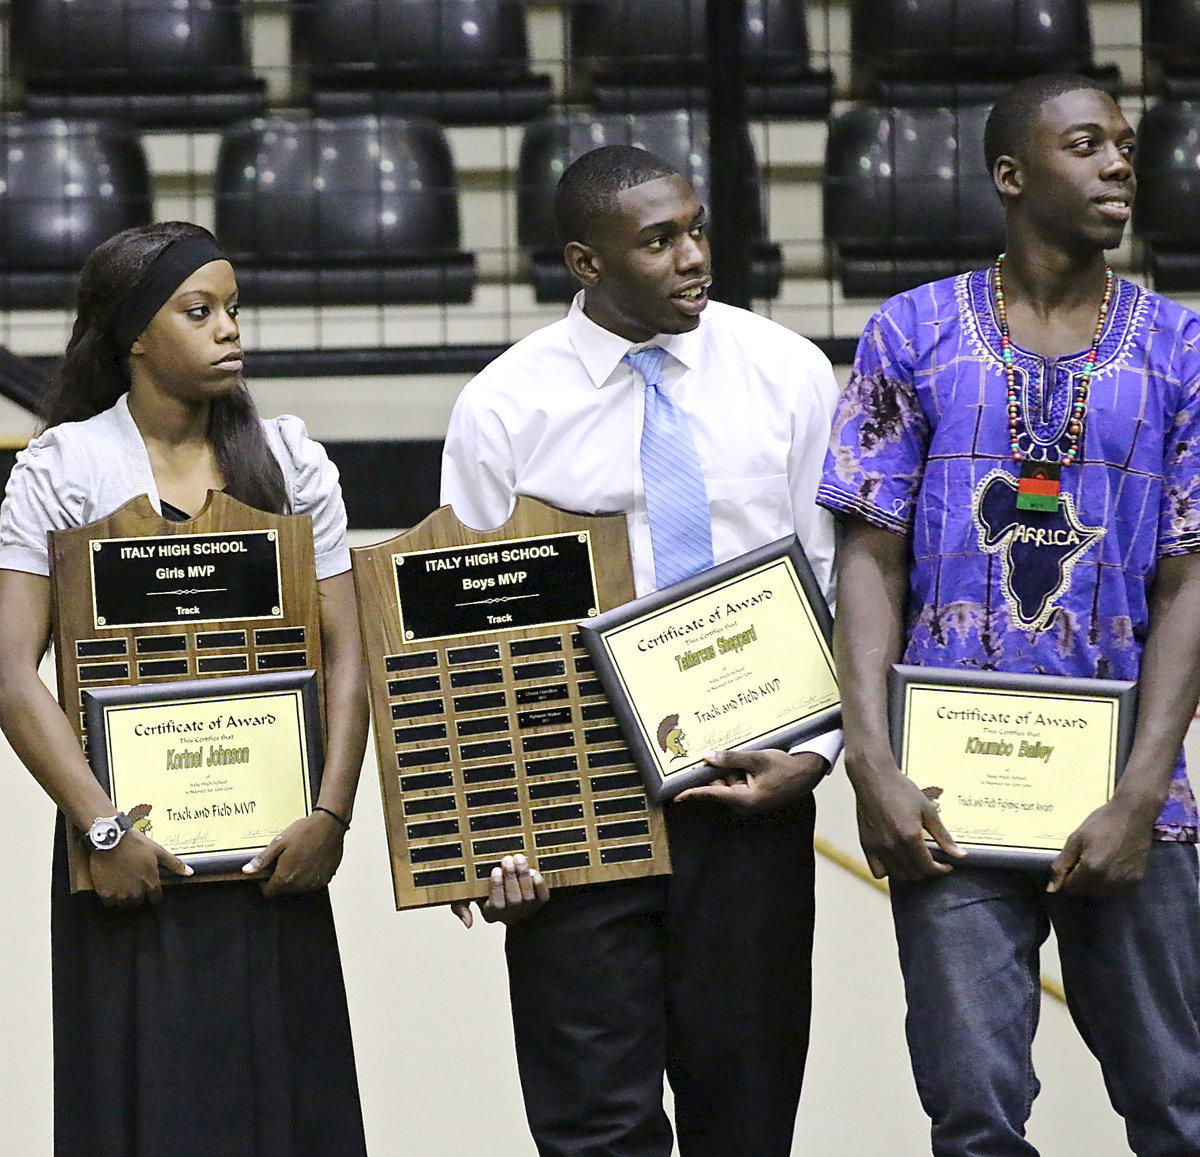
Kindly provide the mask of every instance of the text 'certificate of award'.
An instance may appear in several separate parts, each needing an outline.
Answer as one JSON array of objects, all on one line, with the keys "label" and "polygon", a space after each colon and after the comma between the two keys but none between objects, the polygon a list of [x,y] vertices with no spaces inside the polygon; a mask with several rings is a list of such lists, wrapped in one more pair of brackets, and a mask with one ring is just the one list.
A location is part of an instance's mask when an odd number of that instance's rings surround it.
[{"label": "text 'certificate of award'", "polygon": [[837,726],[841,704],[830,650],[830,614],[799,543],[794,537],[771,544],[581,624],[582,634],[652,798],[663,800],[721,774],[702,758],[708,750],[784,748],[804,737]]},{"label": "text 'certificate of award'", "polygon": [[937,806],[943,823],[974,864],[1027,867],[1050,863],[1082,820],[1109,800],[1131,744],[1136,702],[1135,683],[895,665],[890,673],[891,725],[894,753],[901,768]]},{"label": "text 'certificate of award'", "polygon": [[320,744],[313,671],[86,691],[91,758],[97,775],[116,806],[152,838],[203,874],[238,869],[293,821],[309,813],[320,771]]}]

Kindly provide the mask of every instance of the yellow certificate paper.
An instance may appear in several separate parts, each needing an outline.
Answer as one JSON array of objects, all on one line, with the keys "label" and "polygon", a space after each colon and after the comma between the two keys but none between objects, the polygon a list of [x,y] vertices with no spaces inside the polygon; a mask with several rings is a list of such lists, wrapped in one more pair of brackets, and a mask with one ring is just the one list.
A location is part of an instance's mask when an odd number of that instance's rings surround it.
[{"label": "yellow certificate paper", "polygon": [[1136,685],[1123,682],[955,671],[899,665],[892,670],[892,736],[898,764],[937,804],[942,820],[957,842],[972,853],[972,862],[1024,866],[1052,859],[1087,815],[1110,799],[1132,737]]},{"label": "yellow certificate paper", "polygon": [[192,865],[197,873],[226,872],[238,868],[288,825],[311,810],[320,758],[313,672],[288,673],[107,689],[86,694],[90,751],[94,769],[117,808],[130,816],[151,838]]},{"label": "yellow certificate paper", "polygon": [[773,544],[579,625],[635,761],[642,771],[652,797],[662,800],[720,773],[702,759],[708,750],[785,747],[805,736],[837,725],[840,701],[829,644],[829,613],[798,542],[793,538]]}]

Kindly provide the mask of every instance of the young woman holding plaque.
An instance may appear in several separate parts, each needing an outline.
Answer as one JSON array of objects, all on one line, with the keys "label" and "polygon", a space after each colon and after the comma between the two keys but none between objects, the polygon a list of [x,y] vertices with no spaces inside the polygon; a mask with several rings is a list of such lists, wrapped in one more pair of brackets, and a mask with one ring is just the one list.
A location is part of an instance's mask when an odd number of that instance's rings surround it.
[{"label": "young woman holding plaque", "polygon": [[[295,417],[259,420],[243,381],[234,271],[206,229],[180,222],[126,230],[96,248],[81,272],[77,320],[45,415],[48,428],[18,457],[0,513],[0,725],[16,752],[60,808],[55,854],[52,911],[56,1155],[60,1157],[130,1157],[172,1153],[235,1157],[352,1157],[365,1151],[347,1008],[326,885],[340,862],[366,737],[366,699],[337,470]],[[93,522],[143,493],[169,519],[192,518],[217,489],[259,509],[313,517],[328,712],[324,777],[315,809],[286,828],[244,870],[270,872],[262,881],[162,887],[159,869],[187,876],[191,869],[121,817],[88,767],[66,717],[36,673],[52,629],[46,532]],[[83,831],[95,892],[68,892],[65,824]]]}]

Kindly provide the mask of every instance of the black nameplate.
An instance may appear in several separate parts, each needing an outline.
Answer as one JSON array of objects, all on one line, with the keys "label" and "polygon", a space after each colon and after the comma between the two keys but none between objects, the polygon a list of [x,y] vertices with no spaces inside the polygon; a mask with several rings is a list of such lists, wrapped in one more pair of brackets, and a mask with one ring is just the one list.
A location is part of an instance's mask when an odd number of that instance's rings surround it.
[{"label": "black nameplate", "polygon": [[578,794],[580,790],[580,780],[572,779],[531,784],[527,787],[530,800],[546,799]]},{"label": "black nameplate", "polygon": [[[486,838],[472,841],[472,853],[475,857],[500,855],[519,850],[520,845],[519,837],[509,836]],[[483,868],[483,875],[489,875],[494,864],[489,864]]]},{"label": "black nameplate", "polygon": [[532,711],[518,712],[518,727],[523,728],[542,726],[570,724],[572,720],[572,713],[570,707],[555,708]]},{"label": "black nameplate", "polygon": [[582,820],[584,816],[583,806],[580,802],[570,804],[552,805],[544,807],[532,808],[531,816],[533,824],[555,823],[574,820]]},{"label": "black nameplate", "polygon": [[406,642],[579,621],[596,614],[598,606],[588,534],[569,533],[503,542],[406,553],[393,556],[401,624]]},{"label": "black nameplate", "polygon": [[462,760],[467,760],[483,758],[491,758],[513,754],[512,742],[508,739],[466,744],[461,744],[459,748],[459,755]]},{"label": "black nameplate", "polygon": [[597,825],[597,838],[603,840],[618,839],[649,835],[649,824],[647,820],[630,820],[605,823]]},{"label": "black nameplate", "polygon": [[499,805],[514,804],[518,802],[518,793],[516,788],[494,788],[477,791],[466,792],[466,803],[468,808],[486,807]]},{"label": "black nameplate", "polygon": [[137,637],[135,650],[138,655],[154,653],[173,652],[186,650],[188,638],[184,635],[154,635]]},{"label": "black nameplate", "polygon": [[562,640],[560,636],[550,636],[531,639],[515,640],[510,643],[510,654],[513,658],[561,652],[562,648]]},{"label": "black nameplate", "polygon": [[440,860],[458,859],[462,857],[463,846],[460,842],[451,844],[433,845],[422,847],[410,848],[409,853],[412,864],[436,862]]},{"label": "black nameplate", "polygon": [[586,829],[582,827],[565,829],[555,829],[548,831],[535,833],[534,839],[536,847],[553,847],[567,844],[582,843],[586,841]]},{"label": "black nameplate", "polygon": [[447,724],[443,722],[422,724],[406,727],[393,729],[393,740],[396,745],[426,741],[443,739],[447,738]]},{"label": "black nameplate", "polygon": [[515,764],[508,763],[493,765],[483,765],[464,768],[462,773],[464,783],[469,785],[511,780],[516,779],[516,769]]},{"label": "black nameplate", "polygon": [[203,674],[241,672],[248,670],[248,656],[243,655],[231,655],[200,657],[197,661],[197,668],[199,673]]},{"label": "black nameplate", "polygon": [[453,773],[448,770],[445,771],[431,772],[400,776],[400,783],[403,791],[413,791],[426,790],[453,786]]},{"label": "black nameplate", "polygon": [[452,810],[456,805],[456,799],[454,795],[418,798],[404,801],[403,808],[405,815],[411,815],[426,814]]},{"label": "black nameplate", "polygon": [[168,676],[185,677],[188,673],[188,660],[184,659],[178,659],[140,660],[137,665],[139,678],[148,678]]},{"label": "black nameplate", "polygon": [[304,667],[307,662],[307,653],[303,651],[280,651],[260,653],[256,657],[256,668],[260,671],[282,670],[294,667]]},{"label": "black nameplate", "polygon": [[507,704],[506,695],[502,690],[498,692],[487,692],[469,695],[459,695],[453,697],[453,705],[456,713],[462,713],[470,711],[504,708]]},{"label": "black nameplate", "polygon": [[652,847],[646,843],[636,845],[628,845],[614,848],[608,847],[601,849],[601,863],[618,863],[643,860],[649,860],[652,856]]},{"label": "black nameplate", "polygon": [[464,882],[466,878],[466,869],[460,866],[413,872],[412,877],[414,888],[420,888]]},{"label": "black nameplate", "polygon": [[459,648],[452,648],[447,651],[447,661],[449,665],[459,665],[482,662],[493,662],[500,659],[500,649],[498,644],[488,644]]},{"label": "black nameplate", "polygon": [[439,748],[422,748],[414,751],[398,752],[396,758],[398,769],[431,765],[450,762],[449,748],[441,747]]},{"label": "black nameplate", "polygon": [[139,626],[169,623],[280,618],[282,611],[277,535],[273,530],[96,540],[90,553],[94,620],[97,626]]},{"label": "black nameplate", "polygon": [[469,818],[469,826],[471,831],[489,831],[521,826],[521,812],[493,813],[487,813]]},{"label": "black nameplate", "polygon": [[425,715],[438,714],[444,712],[444,700],[440,697],[403,703],[391,704],[391,714],[393,719],[397,720],[421,717]]},{"label": "black nameplate", "polygon": [[556,701],[569,698],[569,688],[566,683],[516,689],[516,700],[518,704],[524,705]]},{"label": "black nameplate", "polygon": [[631,811],[643,810],[647,806],[644,796],[628,797],[628,796],[592,801],[596,816],[618,814]]},{"label": "black nameplate", "polygon": [[123,638],[85,640],[76,642],[76,658],[90,658],[123,655],[127,654],[127,641]]},{"label": "black nameplate", "polygon": [[[593,769],[623,765],[631,763],[631,756],[627,750],[621,748],[596,752],[589,752],[587,756],[587,764],[589,769]],[[629,782],[635,785],[638,781],[636,777]]]},{"label": "black nameplate", "polygon": [[295,627],[258,629],[254,631],[255,647],[263,647],[285,645],[305,645],[306,632],[304,627],[300,626]]},{"label": "black nameplate", "polygon": [[552,855],[540,856],[538,860],[538,866],[542,872],[546,872],[570,868],[585,867],[590,864],[590,853],[584,850]]},{"label": "black nameplate", "polygon": [[196,634],[196,645],[198,649],[210,649],[235,647],[243,649],[246,645],[246,631],[224,631],[222,632],[205,632]]},{"label": "black nameplate", "polygon": [[571,746],[574,742],[574,733],[570,731],[521,736],[522,751],[546,751],[561,747]]},{"label": "black nameplate", "polygon": [[487,734],[507,730],[509,726],[508,715],[499,716],[489,716],[457,721],[456,726],[457,733],[459,737]]},{"label": "black nameplate", "polygon": [[459,832],[459,823],[457,819],[447,819],[422,822],[411,823],[406,826],[407,835],[409,839],[416,839],[456,834]]},{"label": "black nameplate", "polygon": [[398,696],[419,693],[436,692],[441,690],[441,678],[437,675],[398,679],[388,681],[388,696]]},{"label": "black nameplate", "polygon": [[525,760],[526,773],[531,776],[546,774],[557,774],[578,771],[578,759],[574,754],[535,759]]},{"label": "black nameplate", "polygon": [[[639,773],[635,771],[631,772],[590,777],[591,790],[597,793],[611,790],[637,788],[641,787],[643,782]],[[589,756],[589,765],[593,762]]]},{"label": "black nameplate", "polygon": [[387,656],[385,660],[386,671],[391,673],[438,666],[438,653],[433,651]]}]

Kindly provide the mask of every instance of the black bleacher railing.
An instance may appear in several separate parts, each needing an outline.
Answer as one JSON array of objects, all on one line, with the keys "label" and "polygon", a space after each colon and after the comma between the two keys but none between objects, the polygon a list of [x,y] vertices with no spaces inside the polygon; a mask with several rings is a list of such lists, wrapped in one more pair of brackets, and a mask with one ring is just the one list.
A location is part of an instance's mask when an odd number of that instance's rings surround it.
[{"label": "black bleacher railing", "polygon": [[[838,363],[848,362],[861,324],[879,299],[903,285],[988,261],[999,244],[999,216],[977,140],[988,100],[1011,78],[1050,67],[1082,69],[1120,96],[1135,123],[1146,109],[1136,237],[1115,258],[1121,271],[1151,278],[1175,294],[1200,293],[1200,240],[1191,206],[1200,145],[1193,101],[1200,96],[1200,0],[1144,0],[1140,7],[1067,0],[395,0],[0,0],[10,31],[3,95],[8,133],[31,132],[36,113],[106,110],[128,141],[108,180],[56,179],[46,163],[35,194],[22,193],[18,148],[0,190],[0,341],[37,361],[0,363],[0,390],[28,406],[52,352],[61,350],[72,271],[100,234],[150,216],[187,216],[218,227],[242,274],[253,377],[403,376],[471,373],[518,337],[557,316],[570,289],[550,228],[547,192],[570,157],[609,139],[631,140],[663,149],[702,187],[713,208],[718,296],[746,301],[819,342]],[[5,244],[58,223],[57,259],[39,272],[39,244]],[[74,119],[58,122],[65,141],[86,135]],[[401,123],[427,126],[411,138],[389,128]],[[32,206],[36,222],[15,224],[18,210]],[[334,138],[358,126],[357,146]]]}]

